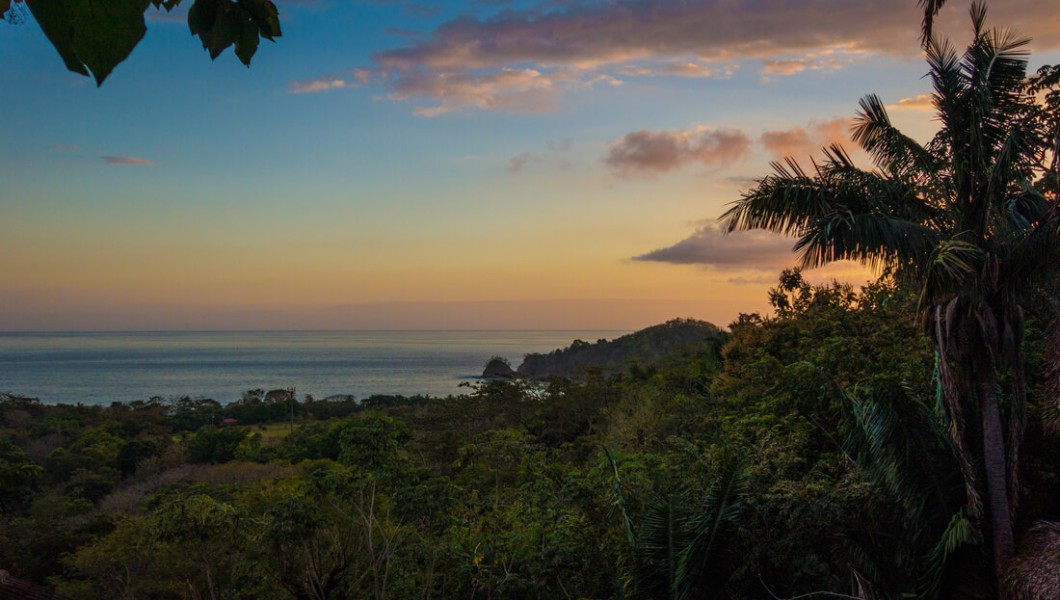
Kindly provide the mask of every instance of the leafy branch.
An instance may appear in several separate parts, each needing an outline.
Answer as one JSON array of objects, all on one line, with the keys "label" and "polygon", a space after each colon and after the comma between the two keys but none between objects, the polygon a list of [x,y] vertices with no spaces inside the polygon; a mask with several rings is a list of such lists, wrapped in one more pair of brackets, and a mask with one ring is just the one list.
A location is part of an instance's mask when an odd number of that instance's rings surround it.
[{"label": "leafy branch", "polygon": [[[162,9],[170,13],[182,0],[14,0],[16,5],[24,3],[69,70],[85,76],[92,76],[100,86],[117,65],[129,56],[146,32],[144,14],[149,8]],[[248,67],[262,37],[272,42],[282,35],[277,7],[269,0],[194,0],[188,12],[188,23],[191,34],[200,38],[204,48],[213,60],[232,45],[237,58]],[[0,0],[0,14],[10,21],[16,19],[11,0]]]}]

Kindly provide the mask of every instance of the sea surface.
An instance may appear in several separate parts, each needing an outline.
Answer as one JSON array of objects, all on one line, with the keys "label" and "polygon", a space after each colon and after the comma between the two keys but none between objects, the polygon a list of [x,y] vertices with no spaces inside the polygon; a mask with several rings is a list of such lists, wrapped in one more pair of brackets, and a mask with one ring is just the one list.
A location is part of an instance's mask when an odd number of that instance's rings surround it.
[{"label": "sea surface", "polygon": [[245,390],[295,387],[298,398],[310,393],[318,399],[335,394],[352,394],[358,398],[381,394],[445,396],[469,391],[460,385],[474,382],[491,356],[506,356],[516,368],[526,353],[545,352],[570,345],[575,338],[591,342],[603,338],[614,339],[627,331],[343,331],[339,332],[162,332],[110,333],[0,333],[0,391],[33,397],[47,403],[105,404],[161,397],[187,396],[212,398],[223,404],[237,400]]}]

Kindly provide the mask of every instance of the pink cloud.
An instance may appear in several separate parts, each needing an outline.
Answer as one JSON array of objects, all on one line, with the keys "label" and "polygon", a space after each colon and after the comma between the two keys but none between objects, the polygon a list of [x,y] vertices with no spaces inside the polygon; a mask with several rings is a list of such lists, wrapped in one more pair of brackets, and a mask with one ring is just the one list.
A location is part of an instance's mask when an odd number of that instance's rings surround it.
[{"label": "pink cloud", "polygon": [[396,81],[390,95],[391,99],[402,100],[415,97],[426,97],[436,102],[433,106],[417,108],[414,112],[422,116],[436,116],[466,107],[473,107],[489,111],[505,111],[525,113],[546,112],[555,107],[557,86],[554,78],[533,69],[504,69],[487,75],[476,75],[462,72],[440,73],[417,71],[406,73]]},{"label": "pink cloud", "polygon": [[347,80],[338,78],[323,77],[305,81],[292,81],[288,83],[289,92],[294,94],[315,93],[337,89],[347,88],[350,84]]},{"label": "pink cloud", "polygon": [[654,131],[643,130],[631,133],[613,143],[604,161],[616,174],[624,176],[657,174],[677,169],[693,162],[711,166],[725,166],[745,157],[750,147],[750,139],[742,131],[729,129],[713,130],[701,128],[679,131]]},{"label": "pink cloud", "polygon": [[354,69],[351,73],[352,77],[325,76],[303,81],[292,81],[288,83],[288,92],[294,94],[315,93],[358,86],[370,82],[371,74],[367,69]]},{"label": "pink cloud", "polygon": [[851,140],[849,132],[852,120],[841,117],[822,122],[811,122],[808,128],[796,127],[785,130],[775,130],[764,132],[760,137],[761,144],[775,158],[793,157],[798,158],[805,157],[833,144],[840,144],[847,148],[851,147]]}]

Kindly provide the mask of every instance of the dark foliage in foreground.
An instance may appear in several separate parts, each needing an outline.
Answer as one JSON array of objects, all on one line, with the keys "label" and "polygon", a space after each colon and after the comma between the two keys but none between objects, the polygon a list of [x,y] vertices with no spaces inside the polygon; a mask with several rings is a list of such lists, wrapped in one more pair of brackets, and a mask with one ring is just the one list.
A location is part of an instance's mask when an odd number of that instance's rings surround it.
[{"label": "dark foliage in foreground", "polygon": [[[789,272],[772,295],[777,316],[745,315],[733,324],[724,349],[707,342],[668,356],[653,367],[531,384],[519,381],[487,382],[464,396],[445,398],[375,397],[359,402],[282,402],[281,411],[249,394],[247,401],[222,408],[207,400],[150,401],[105,407],[49,406],[17,397],[0,401],[0,565],[26,580],[51,584],[73,598],[384,598],[469,597],[504,598],[772,598],[824,591],[867,598],[966,597],[982,587],[968,564],[987,564],[978,522],[965,512],[961,472],[947,434],[937,426],[931,348],[915,323],[915,298],[885,281],[858,292],[840,285],[815,288]],[[1059,513],[1058,438],[1032,425],[1022,469],[1027,486],[1019,533]],[[1032,366],[1042,361],[1040,327],[1030,328],[1025,353]],[[1039,412],[1042,381],[1032,382],[1031,414]],[[242,424],[221,426],[221,420],[239,413]]]}]

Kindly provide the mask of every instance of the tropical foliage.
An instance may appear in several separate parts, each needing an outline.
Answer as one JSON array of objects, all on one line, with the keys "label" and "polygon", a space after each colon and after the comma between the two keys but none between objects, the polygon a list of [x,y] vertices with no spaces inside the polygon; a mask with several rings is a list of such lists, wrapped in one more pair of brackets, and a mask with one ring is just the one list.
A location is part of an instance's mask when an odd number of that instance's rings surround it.
[{"label": "tropical foliage", "polygon": [[[986,28],[986,6],[976,2],[971,10],[974,39],[961,56],[946,43],[930,38],[925,44],[940,131],[924,146],[894,128],[882,101],[875,95],[862,99],[852,138],[873,158],[875,169],[863,170],[837,145],[827,150],[824,163],[807,172],[791,159],[764,178],[726,213],[730,230],[760,228],[795,235],[804,267],[851,259],[890,271],[900,280],[918,288],[920,317],[935,346],[942,422],[955,449],[966,490],[965,514],[971,523],[979,523],[993,553],[995,580],[999,581],[1014,550],[1014,520],[1022,490],[1021,459],[1028,407],[1024,335],[1029,321],[1056,326],[1058,297],[1055,285],[1060,269],[1060,203],[1057,168],[1060,118],[1056,69],[1044,68],[1034,79],[1026,76],[1028,41],[1006,30]],[[1049,352],[1055,358],[1060,337],[1054,332],[1049,339]]]}]

